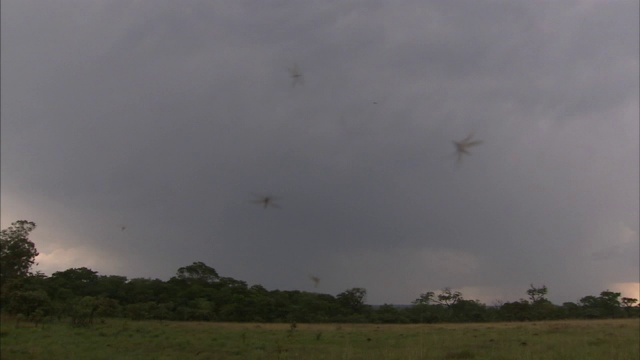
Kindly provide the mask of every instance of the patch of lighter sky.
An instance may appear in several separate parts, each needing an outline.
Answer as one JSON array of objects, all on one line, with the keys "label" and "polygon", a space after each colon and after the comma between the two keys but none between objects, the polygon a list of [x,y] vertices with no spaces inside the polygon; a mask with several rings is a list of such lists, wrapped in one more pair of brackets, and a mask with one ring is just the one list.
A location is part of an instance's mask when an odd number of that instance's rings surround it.
[{"label": "patch of lighter sky", "polygon": [[625,297],[634,298],[640,300],[640,282],[624,282],[622,283],[615,283],[611,284],[609,290],[612,291],[621,293],[621,297]]},{"label": "patch of lighter sky", "polygon": [[33,270],[41,271],[46,274],[50,275],[58,271],[63,271],[72,268],[76,268],[85,267],[93,270],[100,269],[99,275],[114,275],[119,274],[119,270],[124,265],[118,258],[108,254],[105,254],[90,247],[82,246],[77,247],[56,248],[48,252],[41,251],[36,258],[36,265]]},{"label": "patch of lighter sky", "polygon": [[[80,227],[77,232],[63,225],[69,223],[69,218],[74,216],[72,212],[66,210],[58,204],[52,204],[39,198],[39,202],[31,201],[28,196],[19,198],[11,194],[2,193],[2,210],[0,220],[2,229],[6,229],[14,222],[20,220],[33,221],[37,226],[29,236],[30,240],[34,242],[39,253],[35,260],[33,271],[40,271],[47,275],[72,268],[86,267],[98,272],[102,275],[116,275],[124,265],[115,254],[109,254],[90,246],[84,245],[83,239],[90,235]],[[113,228],[116,233],[120,233],[120,224],[114,223]]]}]

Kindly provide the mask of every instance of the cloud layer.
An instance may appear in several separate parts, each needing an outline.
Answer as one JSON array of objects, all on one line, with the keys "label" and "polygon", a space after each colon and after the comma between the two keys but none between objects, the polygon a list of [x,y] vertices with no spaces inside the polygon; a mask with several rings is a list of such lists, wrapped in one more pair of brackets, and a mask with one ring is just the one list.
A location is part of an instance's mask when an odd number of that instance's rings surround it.
[{"label": "cloud layer", "polygon": [[[638,2],[631,1],[510,2],[336,2],[282,1],[276,3],[199,1],[82,2],[59,0],[49,2],[4,0],[2,16],[2,227],[23,218],[39,224],[32,237],[41,253],[40,266],[46,273],[84,265],[105,274],[167,278],[192,261],[203,261],[222,274],[269,287],[336,293],[354,286],[366,287],[370,303],[409,303],[422,292],[447,286],[468,290],[468,298],[497,296],[511,301],[523,296],[530,283],[548,285],[552,301],[573,301],[621,283],[638,283],[639,270],[639,76]],[[456,165],[453,143],[472,133],[484,142]],[[265,209],[250,202],[255,194],[278,195],[281,209]],[[297,63],[305,82],[293,87],[289,70]],[[323,279],[316,290],[309,273]]]}]

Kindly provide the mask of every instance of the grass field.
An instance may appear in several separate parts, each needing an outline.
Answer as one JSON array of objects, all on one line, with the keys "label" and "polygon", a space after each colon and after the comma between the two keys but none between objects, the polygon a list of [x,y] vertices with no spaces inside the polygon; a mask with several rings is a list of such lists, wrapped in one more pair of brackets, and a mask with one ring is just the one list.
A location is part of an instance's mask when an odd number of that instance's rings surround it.
[{"label": "grass field", "polygon": [[0,359],[7,359],[422,359],[608,359],[623,359],[636,360],[640,358],[640,320],[548,321],[550,322],[414,325],[297,324],[294,328],[291,324],[258,324],[140,321],[109,319],[87,328],[74,328],[66,322],[47,323],[37,328],[26,322],[16,325],[15,319],[4,317],[0,327]]}]

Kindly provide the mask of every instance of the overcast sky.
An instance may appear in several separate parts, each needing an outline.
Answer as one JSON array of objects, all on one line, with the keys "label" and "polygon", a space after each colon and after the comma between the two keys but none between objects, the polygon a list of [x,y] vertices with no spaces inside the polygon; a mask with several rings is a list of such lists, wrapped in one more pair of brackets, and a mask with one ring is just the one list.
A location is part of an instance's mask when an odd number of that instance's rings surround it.
[{"label": "overcast sky", "polygon": [[[201,260],[224,275],[271,289],[315,291],[335,295],[354,286],[367,288],[369,304],[408,304],[426,291],[450,287],[485,303],[523,299],[530,284],[547,286],[553,303],[571,301],[609,289],[639,298],[639,6],[637,1],[568,0],[564,1],[328,1],[4,0],[1,9],[1,228],[23,218],[38,224],[31,237],[40,252],[38,269],[48,274],[84,265],[104,275],[169,279],[179,267]],[[454,144],[471,134],[482,142],[457,164]],[[264,208],[252,202],[259,195],[276,195],[278,208]],[[294,84],[290,71],[296,66],[305,81]],[[310,275],[322,279],[316,289]]]}]

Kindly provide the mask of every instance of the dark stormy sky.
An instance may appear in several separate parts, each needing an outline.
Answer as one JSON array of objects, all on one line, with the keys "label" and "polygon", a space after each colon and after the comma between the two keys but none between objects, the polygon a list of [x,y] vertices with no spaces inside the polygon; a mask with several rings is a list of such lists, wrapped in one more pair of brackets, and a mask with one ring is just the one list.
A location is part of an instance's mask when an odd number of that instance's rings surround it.
[{"label": "dark stormy sky", "polygon": [[[317,291],[334,295],[352,287],[366,287],[370,304],[409,303],[425,291],[450,287],[486,303],[524,298],[529,284],[547,285],[552,302],[571,301],[609,289],[639,298],[639,6],[637,1],[568,0],[564,1],[337,1],[3,0],[1,11],[1,217],[3,229],[19,218],[34,221],[38,226],[31,236],[40,252],[38,269],[47,274],[83,265],[104,274],[169,279],[179,267],[201,260],[222,274],[270,289]],[[471,134],[482,142],[457,164],[454,144]],[[279,208],[265,208],[252,202],[258,195],[276,195]],[[298,69],[304,81],[293,84],[292,68]],[[322,279],[315,289],[310,274]]]}]

